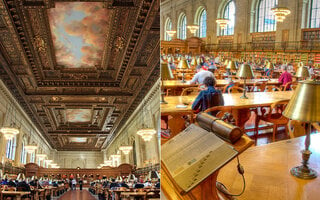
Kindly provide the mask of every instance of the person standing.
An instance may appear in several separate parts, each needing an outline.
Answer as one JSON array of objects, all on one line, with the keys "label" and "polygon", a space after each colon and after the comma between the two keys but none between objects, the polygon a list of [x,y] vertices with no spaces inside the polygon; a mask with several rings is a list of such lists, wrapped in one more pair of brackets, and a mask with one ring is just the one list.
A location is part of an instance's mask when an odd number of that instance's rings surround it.
[{"label": "person standing", "polygon": [[75,191],[76,189],[76,185],[77,183],[75,179],[73,179],[72,182],[72,187]]},{"label": "person standing", "polygon": [[81,178],[79,181],[79,186],[81,191],[82,189],[83,182]]}]

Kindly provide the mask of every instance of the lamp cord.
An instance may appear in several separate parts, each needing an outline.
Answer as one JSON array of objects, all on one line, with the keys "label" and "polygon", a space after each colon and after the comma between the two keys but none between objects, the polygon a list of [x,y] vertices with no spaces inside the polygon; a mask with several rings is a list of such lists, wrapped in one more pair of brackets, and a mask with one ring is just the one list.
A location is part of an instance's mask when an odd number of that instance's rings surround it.
[{"label": "lamp cord", "polygon": [[243,181],[243,186],[242,191],[238,194],[232,194],[228,192],[227,188],[223,183],[217,182],[216,185],[218,186],[218,185],[222,187],[218,187],[216,188],[222,193],[229,196],[240,196],[244,193],[246,186],[246,184],[244,174],[244,169],[242,165],[240,163],[238,155],[237,157],[237,163],[238,161],[237,169],[239,173],[242,177]]}]

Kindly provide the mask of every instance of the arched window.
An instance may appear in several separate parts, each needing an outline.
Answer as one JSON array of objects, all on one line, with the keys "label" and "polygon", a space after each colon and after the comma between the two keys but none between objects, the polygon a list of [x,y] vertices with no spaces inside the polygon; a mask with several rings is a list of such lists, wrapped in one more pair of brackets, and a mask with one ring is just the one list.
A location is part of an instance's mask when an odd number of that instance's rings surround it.
[{"label": "arched window", "polygon": [[165,26],[165,39],[166,41],[170,41],[172,39],[166,31],[172,30],[172,22],[170,18],[169,17],[166,21]]},{"label": "arched window", "polygon": [[185,14],[181,14],[178,21],[178,38],[184,40],[186,39],[186,25],[187,23],[186,16]]},{"label": "arched window", "polygon": [[309,26],[311,28],[320,28],[320,0],[309,0],[311,1],[310,4],[311,5],[310,8],[310,18],[309,23],[310,21]]},{"label": "arched window", "polygon": [[264,32],[275,31],[276,29],[276,22],[275,17],[272,12],[271,9],[277,6],[278,0],[260,0],[258,6],[258,12],[257,17],[258,15],[257,22],[257,32]]},{"label": "arched window", "polygon": [[228,2],[224,10],[223,17],[230,20],[226,28],[225,29],[221,29],[221,35],[232,35],[234,34],[235,18],[235,4],[233,0],[232,0]]},{"label": "arched window", "polygon": [[6,157],[9,159],[13,160],[15,159],[16,143],[16,137],[15,137],[11,139],[10,138],[7,142],[6,151]]},{"label": "arched window", "polygon": [[35,152],[33,152],[30,156],[30,163],[34,163],[35,161]]},{"label": "arched window", "polygon": [[24,147],[25,147],[25,143],[23,141],[22,145],[21,156],[20,161],[22,164],[26,164],[26,161],[27,153]]},{"label": "arched window", "polygon": [[199,23],[199,37],[202,38],[206,37],[207,25],[207,14],[205,9],[202,9],[201,14],[200,12]]}]

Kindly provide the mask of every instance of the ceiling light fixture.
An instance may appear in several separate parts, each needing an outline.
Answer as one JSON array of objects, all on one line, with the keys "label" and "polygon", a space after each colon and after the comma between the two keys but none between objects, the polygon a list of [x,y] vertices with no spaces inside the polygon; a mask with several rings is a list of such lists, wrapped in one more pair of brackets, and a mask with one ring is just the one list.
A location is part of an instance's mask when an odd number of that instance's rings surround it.
[{"label": "ceiling light fixture", "polygon": [[279,22],[283,22],[286,16],[290,14],[291,12],[288,8],[284,7],[276,7],[271,9],[272,12],[275,16],[276,21]]},{"label": "ceiling light fixture", "polygon": [[198,29],[199,29],[199,25],[188,25],[187,27],[193,35],[194,34],[195,34]]},{"label": "ceiling light fixture", "polygon": [[119,149],[120,150],[126,155],[128,155],[133,148],[132,146],[126,145],[124,146],[120,146]]},{"label": "ceiling light fixture", "polygon": [[229,19],[223,18],[218,18],[217,20],[216,18],[216,23],[218,23],[221,29],[225,29],[230,21]]},{"label": "ceiling light fixture", "polygon": [[176,31],[172,30],[167,30],[166,33],[171,37],[173,37],[176,33]]}]

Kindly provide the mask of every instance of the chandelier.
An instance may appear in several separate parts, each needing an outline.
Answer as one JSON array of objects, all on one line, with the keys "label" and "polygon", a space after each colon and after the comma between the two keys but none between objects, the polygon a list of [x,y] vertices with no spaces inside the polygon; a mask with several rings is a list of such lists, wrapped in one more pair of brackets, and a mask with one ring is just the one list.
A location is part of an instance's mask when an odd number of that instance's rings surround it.
[{"label": "chandelier", "polygon": [[46,158],[46,154],[37,154],[36,156],[40,161],[45,159]]},{"label": "chandelier", "polygon": [[37,148],[37,146],[35,145],[26,145],[25,147],[24,145],[24,149],[28,152],[26,153],[30,153],[30,154],[34,153]]},{"label": "chandelier", "polygon": [[187,27],[193,35],[194,34],[195,34],[198,29],[199,29],[199,25],[188,25]]},{"label": "chandelier", "polygon": [[218,18],[217,20],[216,18],[216,23],[218,23],[221,29],[225,29],[230,21],[229,19],[223,18]]},{"label": "chandelier", "polygon": [[48,164],[49,164],[53,162],[53,160],[43,160]]},{"label": "chandelier", "polygon": [[7,140],[13,139],[15,136],[15,135],[19,134],[19,130],[17,128],[11,127],[2,127],[0,130],[0,132],[2,132],[4,136]]},{"label": "chandelier", "polygon": [[274,7],[276,8],[272,8],[271,10],[275,16],[276,21],[279,22],[283,22],[286,16],[290,14],[291,12],[288,8],[284,7]]},{"label": "chandelier", "polygon": [[132,146],[120,146],[119,149],[120,150],[126,155],[128,155],[133,148]]},{"label": "chandelier", "polygon": [[140,129],[137,133],[139,135],[143,138],[144,141],[150,141],[152,139],[153,135],[157,134],[156,133],[156,130],[155,129],[147,128],[142,128],[144,129]]},{"label": "chandelier", "polygon": [[113,159],[117,159],[121,158],[121,155],[117,154],[113,154],[109,156]]},{"label": "chandelier", "polygon": [[167,30],[166,33],[171,37],[175,36],[173,35],[176,34],[176,31],[172,30]]}]

